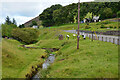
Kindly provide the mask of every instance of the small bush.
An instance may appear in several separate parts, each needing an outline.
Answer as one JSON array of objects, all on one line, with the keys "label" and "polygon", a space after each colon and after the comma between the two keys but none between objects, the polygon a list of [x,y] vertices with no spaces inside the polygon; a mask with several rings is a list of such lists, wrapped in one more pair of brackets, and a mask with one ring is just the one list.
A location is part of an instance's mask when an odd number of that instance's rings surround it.
[{"label": "small bush", "polygon": [[102,22],[97,22],[96,25],[100,25],[101,23]]},{"label": "small bush", "polygon": [[52,53],[48,48],[45,52],[49,54],[51,54]]},{"label": "small bush", "polygon": [[12,34],[13,38],[18,40],[18,41],[22,42],[26,44],[31,44],[37,42],[37,39],[39,35],[37,30],[36,29],[28,28],[16,28],[18,29],[13,29]]},{"label": "small bush", "polygon": [[114,26],[113,29],[114,27],[114,29],[118,27]]},{"label": "small bush", "polygon": [[101,24],[108,24],[112,22],[109,21],[105,21],[101,22]]},{"label": "small bush", "polygon": [[115,27],[118,29],[120,28],[120,26]]},{"label": "small bush", "polygon": [[102,24],[100,28],[108,28],[106,27]]},{"label": "small bush", "polygon": [[87,25],[86,24],[85,29],[89,29],[89,26]]},{"label": "small bush", "polygon": [[113,28],[113,26],[109,26],[109,28]]},{"label": "small bush", "polygon": [[117,27],[119,30],[120,26]]},{"label": "small bush", "polygon": [[120,11],[119,12],[118,10],[117,15],[120,19]]}]

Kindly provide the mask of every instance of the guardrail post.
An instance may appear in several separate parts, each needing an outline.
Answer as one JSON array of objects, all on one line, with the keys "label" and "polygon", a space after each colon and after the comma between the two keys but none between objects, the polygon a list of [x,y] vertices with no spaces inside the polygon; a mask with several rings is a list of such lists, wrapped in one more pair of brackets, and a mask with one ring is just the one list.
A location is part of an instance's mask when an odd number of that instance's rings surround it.
[{"label": "guardrail post", "polygon": [[106,38],[106,43],[107,41],[107,36]]},{"label": "guardrail post", "polygon": [[90,36],[89,34],[89,38],[90,40]]},{"label": "guardrail post", "polygon": [[117,44],[119,45],[119,37],[117,40]]},{"label": "guardrail post", "polygon": [[102,42],[103,40],[103,35],[102,37]]},{"label": "guardrail post", "polygon": [[92,42],[93,40],[93,31],[92,33]]},{"label": "guardrail post", "polygon": [[115,38],[113,38],[113,45],[115,42]]},{"label": "guardrail post", "polygon": [[109,38],[109,43],[111,40],[111,38]]},{"label": "guardrail post", "polygon": [[98,35],[98,39],[99,41],[99,37]]}]

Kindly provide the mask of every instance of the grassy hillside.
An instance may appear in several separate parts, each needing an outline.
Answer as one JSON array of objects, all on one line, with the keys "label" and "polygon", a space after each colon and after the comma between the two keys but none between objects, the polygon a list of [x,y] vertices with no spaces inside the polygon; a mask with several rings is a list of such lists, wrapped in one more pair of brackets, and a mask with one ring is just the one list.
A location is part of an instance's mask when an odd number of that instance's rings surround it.
[{"label": "grassy hillside", "polygon": [[20,47],[21,46],[18,46],[22,44],[15,40],[2,39],[2,77],[5,78],[25,78],[25,76],[28,72],[29,74],[32,66],[36,66],[38,64],[42,63],[43,61],[41,58],[41,56],[45,54],[44,50],[38,49],[28,49]]},{"label": "grassy hillside", "polygon": [[[120,23],[120,22],[115,22],[107,20],[104,20],[104,21],[93,23],[89,23],[88,28],[85,26],[87,26],[86,23],[84,23],[80,24],[80,30],[87,30],[92,31],[94,29],[96,31],[103,31],[114,30],[118,30],[120,27],[118,24]],[[56,28],[57,26],[58,29],[65,30],[74,30],[78,29],[78,24],[65,24],[63,25],[50,27],[52,28]],[[113,18],[113,20],[114,20],[114,19]],[[101,29],[101,27],[102,27],[102,28]],[[108,28],[110,29],[107,29]]]},{"label": "grassy hillside", "polygon": [[0,79],[2,79],[2,42],[0,40]]},{"label": "grassy hillside", "polygon": [[[65,42],[67,43],[62,47],[61,45],[61,47],[57,54],[55,62],[46,70],[42,72],[41,71],[42,77],[53,78],[114,78],[118,77],[118,46],[114,44],[105,42],[96,41],[92,42],[89,40],[80,40],[80,48],[78,51],[76,48],[76,40],[70,40]],[[53,43],[57,44],[57,41]]]},{"label": "grassy hillside", "polygon": [[[72,33],[67,33],[62,31],[62,29],[69,29],[71,28],[67,27],[71,25],[66,25],[62,27],[61,26],[57,28],[48,28],[40,29],[40,31],[41,33],[39,42],[33,45],[26,45],[29,46],[36,46],[42,48],[60,48],[60,49],[56,54],[56,59],[54,63],[46,70],[42,70],[40,75],[44,78],[46,77],[47,78],[117,78],[118,76],[118,45],[106,42],[98,41],[93,41],[93,42],[87,38],[86,40],[83,40],[82,36],[80,39],[80,48],[78,51],[76,48],[77,40],[72,37],[73,34]],[[58,40],[58,36],[55,36],[61,34],[64,36],[64,39],[65,40]],[[67,34],[71,35],[70,36],[70,40],[67,40],[65,37]],[[93,24],[92,22],[90,25]],[[73,23],[71,26],[74,25]]]},{"label": "grassy hillside", "polygon": [[[76,48],[77,40],[72,35],[74,34],[61,31],[64,30],[68,30],[77,29],[77,24],[66,24],[64,25],[58,26],[54,26],[50,28],[43,28],[39,29],[40,34],[39,36],[39,40],[36,44],[26,45],[26,46],[30,47],[49,48],[57,48],[61,49],[57,52],[56,53],[56,59],[54,63],[46,70],[42,70],[40,74],[42,78],[114,78],[118,77],[118,45],[107,42],[98,41],[96,40],[92,42],[92,41],[87,38],[85,41],[81,36],[80,39],[80,48],[78,51]],[[30,73],[31,69],[31,66],[35,66],[38,64],[42,63],[44,60],[40,58],[41,56],[46,54],[44,49],[30,49],[22,48],[18,45],[23,45],[16,40],[2,39],[2,52],[3,74],[3,78],[24,78],[25,76],[25,74]],[[101,29],[102,31],[106,31],[108,29],[104,28],[100,28],[101,25],[104,24],[104,26],[116,26],[119,24],[116,22],[104,22],[100,22],[96,23],[91,23],[89,24],[91,28],[87,29],[85,29],[86,24],[80,24],[80,29],[87,30],[92,30],[92,26],[93,26],[95,30],[99,31]],[[58,37],[59,35],[63,35],[64,39],[63,40],[59,40]],[[68,40],[64,37],[68,34],[70,35],[70,39]],[[117,28],[111,28],[108,30],[117,30]]]}]

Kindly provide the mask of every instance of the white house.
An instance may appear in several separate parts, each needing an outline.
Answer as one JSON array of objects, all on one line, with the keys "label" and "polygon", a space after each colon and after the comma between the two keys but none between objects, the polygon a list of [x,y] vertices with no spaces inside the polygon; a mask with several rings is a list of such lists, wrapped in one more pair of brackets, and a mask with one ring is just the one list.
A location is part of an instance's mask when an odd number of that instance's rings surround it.
[{"label": "white house", "polygon": [[37,29],[39,27],[37,26],[33,26],[34,29]]}]

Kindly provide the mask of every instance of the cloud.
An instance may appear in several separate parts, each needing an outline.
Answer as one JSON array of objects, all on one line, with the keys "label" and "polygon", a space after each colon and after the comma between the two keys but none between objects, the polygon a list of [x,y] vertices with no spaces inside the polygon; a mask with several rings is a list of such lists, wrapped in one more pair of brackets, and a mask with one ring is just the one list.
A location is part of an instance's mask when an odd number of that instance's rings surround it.
[{"label": "cloud", "polygon": [[[22,24],[31,19],[37,16],[41,13],[42,13],[42,11],[48,7],[52,6],[50,5],[60,4],[64,6],[72,3],[76,3],[79,1],[77,0],[1,0],[2,6],[0,6],[0,12],[2,12],[2,14],[0,14],[0,22],[1,22],[3,23],[5,18],[7,17],[5,16],[9,16],[11,18],[15,18],[18,24]],[[90,1],[95,1],[93,0],[81,0],[81,2],[85,1],[83,2]]]},{"label": "cloud", "polygon": [[15,20],[20,23],[17,23],[17,25],[23,24],[24,23],[34,18],[35,17],[31,17],[21,16],[12,16],[15,17]]},{"label": "cloud", "polygon": [[[31,17],[21,16],[10,16],[10,20],[12,21],[14,17],[17,23],[17,25],[23,24],[28,21],[34,18],[35,17]],[[4,23],[5,22],[5,18],[1,18],[0,21],[1,22]],[[2,23],[0,23],[0,24],[1,24]]]}]

